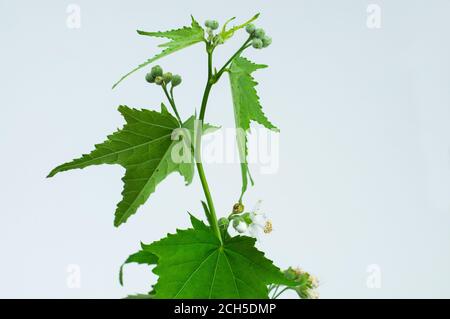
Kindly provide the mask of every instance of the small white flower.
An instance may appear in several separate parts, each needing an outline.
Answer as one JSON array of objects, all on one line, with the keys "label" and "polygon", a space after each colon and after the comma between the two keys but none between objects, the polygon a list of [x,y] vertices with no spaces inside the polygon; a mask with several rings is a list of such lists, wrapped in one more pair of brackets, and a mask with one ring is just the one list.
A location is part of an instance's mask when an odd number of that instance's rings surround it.
[{"label": "small white flower", "polygon": [[310,279],[311,285],[313,288],[318,288],[319,284],[319,280],[314,275],[310,275]]},{"label": "small white flower", "polygon": [[256,204],[253,210],[250,214],[251,223],[248,228],[250,235],[254,237],[259,238],[262,233],[270,233],[272,230],[272,225],[271,221],[269,221],[264,213],[259,212],[262,200],[259,200]]},{"label": "small white flower", "polygon": [[319,299],[319,294],[317,290],[313,289],[308,289],[307,291],[308,299]]},{"label": "small white flower", "polygon": [[237,232],[241,233],[245,233],[247,231],[248,227],[246,222],[245,221],[241,221],[235,226],[233,227],[235,228]]}]

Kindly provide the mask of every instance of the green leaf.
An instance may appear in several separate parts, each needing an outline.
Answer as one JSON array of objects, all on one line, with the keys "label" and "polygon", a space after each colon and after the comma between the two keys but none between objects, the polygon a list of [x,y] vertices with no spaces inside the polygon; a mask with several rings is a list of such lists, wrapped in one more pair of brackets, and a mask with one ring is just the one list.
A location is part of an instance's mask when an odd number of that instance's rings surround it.
[{"label": "green leaf", "polygon": [[229,23],[230,22],[236,18],[234,17],[232,18],[227,21],[226,22],[223,27],[220,33],[219,32],[219,37],[224,41],[225,41],[233,36],[235,32],[243,28],[244,28],[258,18],[260,14],[258,13],[250,19],[244,23],[233,27],[227,30],[226,28]]},{"label": "green leaf", "polygon": [[264,126],[269,129],[279,131],[267,118],[263,112],[256,90],[257,83],[254,79],[251,74],[259,69],[266,68],[268,65],[256,64],[243,57],[236,57],[231,64],[229,73],[230,83],[234,108],[235,125],[238,130],[237,135],[237,140],[241,164],[242,181],[241,200],[247,188],[249,178],[253,186],[253,181],[248,169],[247,156],[247,133],[250,128],[250,122],[254,121]]},{"label": "green leaf", "polygon": [[[196,230],[205,231],[212,231],[210,227],[205,224],[202,220],[200,220],[193,215],[191,214],[189,214],[192,227]],[[142,248],[143,247],[148,247],[148,245],[143,244]],[[203,204],[203,201],[202,202]]]},{"label": "green leaf", "polygon": [[158,256],[158,264],[152,271],[159,276],[158,283],[154,286],[155,298],[268,298],[267,284],[280,284],[291,285],[296,284],[285,278],[282,272],[255,247],[255,239],[249,237],[239,236],[225,239],[223,245],[207,225],[191,216],[191,220],[194,227],[186,230],[179,230],[174,234],[169,234],[166,238],[148,245],[144,245],[143,249]]},{"label": "green leaf", "polygon": [[157,54],[140,65],[120,78],[120,80],[113,85],[113,89],[121,82],[130,75],[157,60],[194,44],[204,41],[204,30],[196,20],[191,16],[192,23],[190,27],[183,27],[179,29],[172,30],[160,32],[149,32],[138,30],[138,34],[148,36],[171,39],[170,41],[159,45],[159,47],[164,48],[163,51]]},{"label": "green leaf", "polygon": [[[132,109],[126,106],[120,106],[119,111],[125,119],[126,123],[123,128],[108,136],[106,141],[96,145],[92,152],[72,161],[59,166],[50,172],[49,177],[61,172],[78,168],[84,168],[91,165],[108,164],[119,164],[126,169],[125,175],[122,179],[124,183],[123,198],[117,205],[114,224],[118,226],[123,223],[136,212],[139,206],[143,204],[154,191],[157,185],[171,173],[178,172],[183,176],[187,185],[192,181],[194,170],[194,159],[191,153],[187,156],[191,146],[185,147],[188,138],[183,138],[179,141],[180,134],[189,131],[193,136],[194,117],[189,118],[182,126],[183,130],[178,131],[179,125],[177,121],[167,110],[163,104],[161,112]],[[180,160],[174,161],[172,156],[178,152],[185,157]]]},{"label": "green leaf", "polygon": [[[209,209],[207,204],[205,203],[207,202],[201,201],[202,206],[205,214],[207,217],[208,222],[211,226],[214,222],[213,217],[212,217]],[[194,227],[195,229],[195,224]]]},{"label": "green leaf", "polygon": [[141,250],[129,256],[125,262],[124,262],[120,268],[119,275],[119,281],[122,286],[123,284],[123,268],[126,264],[133,263],[151,265],[156,264],[158,260],[157,256],[149,252],[144,250]]}]

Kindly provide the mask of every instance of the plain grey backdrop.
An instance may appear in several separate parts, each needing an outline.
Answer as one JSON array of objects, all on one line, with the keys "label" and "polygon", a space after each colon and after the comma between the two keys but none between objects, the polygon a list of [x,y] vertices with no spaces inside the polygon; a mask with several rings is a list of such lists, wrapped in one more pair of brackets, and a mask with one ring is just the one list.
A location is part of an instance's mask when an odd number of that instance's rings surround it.
[{"label": "plain grey backdrop", "polygon": [[[120,198],[122,169],[118,166],[99,166],[62,174],[52,179],[44,178],[54,166],[88,151],[123,123],[116,109],[120,103],[135,107],[157,108],[163,97],[158,89],[145,83],[143,71],[131,77],[115,90],[110,87],[121,75],[156,52],[160,40],[136,35],[135,29],[163,30],[188,24],[192,13],[199,21],[212,18],[222,22],[235,15],[240,22],[261,11],[259,22],[273,38],[273,45],[264,51],[249,50],[247,57],[271,67],[258,72],[259,91],[266,114],[280,129],[280,166],[277,174],[265,175],[254,169],[255,186],[248,192],[246,202],[250,208],[258,199],[264,200],[262,208],[273,221],[275,231],[261,242],[260,246],[280,267],[299,266],[320,277],[320,295],[325,298],[383,298],[450,297],[450,227],[449,194],[450,80],[449,1],[355,1],[349,0],[307,1],[25,1],[0,0],[0,97],[1,113],[0,136],[0,196],[1,202],[0,243],[0,297],[53,298],[118,298],[130,293],[148,291],[155,277],[146,266],[131,265],[125,269],[125,288],[117,283],[119,266],[129,254],[137,250],[141,241],[148,243],[188,224],[187,209],[201,217],[200,201],[203,197],[198,178],[187,188],[179,175],[172,175],[158,187],[157,191],[129,222],[117,229],[113,227],[113,213]],[[161,65],[182,74],[184,81],[177,93],[183,118],[190,115],[200,102],[205,76],[205,57],[202,45],[196,45],[160,61]],[[239,191],[240,173],[237,164],[210,164],[206,168],[219,214],[227,214]],[[234,124],[228,82],[225,78],[213,91],[206,119],[228,128]],[[246,36],[243,31],[217,51],[218,65],[237,49]],[[75,3],[81,10],[81,28],[69,29],[67,7]],[[377,4],[381,10],[381,28],[370,28],[367,24],[369,4]],[[80,287],[74,289],[70,283],[73,268],[80,271]]]}]

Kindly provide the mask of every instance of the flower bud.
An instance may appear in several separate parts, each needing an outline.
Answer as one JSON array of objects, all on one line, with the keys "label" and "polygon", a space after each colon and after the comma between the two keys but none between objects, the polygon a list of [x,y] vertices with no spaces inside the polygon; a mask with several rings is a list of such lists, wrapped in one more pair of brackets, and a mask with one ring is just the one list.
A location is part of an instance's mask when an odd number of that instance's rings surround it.
[{"label": "flower bud", "polygon": [[229,219],[225,217],[223,217],[218,220],[219,229],[220,228],[224,230],[226,230],[228,228],[229,224]]},{"label": "flower bud", "polygon": [[261,39],[265,36],[265,32],[264,29],[260,28],[259,28],[255,30],[254,33],[255,37]]},{"label": "flower bud", "polygon": [[261,49],[263,47],[263,43],[261,39],[257,38],[256,38],[252,40],[252,44],[253,48],[257,49]]},{"label": "flower bud", "polygon": [[212,30],[216,30],[219,26],[219,25],[218,21],[214,20],[206,20],[205,22],[205,26],[210,29]]},{"label": "flower bud", "polygon": [[163,75],[163,71],[161,67],[162,66],[157,65],[153,67],[152,66],[151,73],[155,78],[159,76],[162,76]]},{"label": "flower bud", "polygon": [[253,34],[256,29],[255,25],[253,24],[248,24],[245,29],[247,33],[251,34],[249,35]]},{"label": "flower bud", "polygon": [[237,232],[242,233],[246,232],[248,227],[247,223],[245,222],[243,218],[238,217],[233,219],[233,226]]},{"label": "flower bud", "polygon": [[176,74],[177,75],[173,75],[171,81],[173,87],[178,86],[182,81],[182,80],[181,76]]},{"label": "flower bud", "polygon": [[155,82],[155,78],[151,73],[147,73],[145,77],[146,81],[149,83],[153,83]]},{"label": "flower bud", "polygon": [[158,76],[155,78],[155,82],[157,85],[161,85],[164,81],[163,77],[162,76]]},{"label": "flower bud", "polygon": [[269,46],[272,42],[272,38],[266,35],[261,39],[263,44],[263,48],[265,48]]},{"label": "flower bud", "polygon": [[162,76],[165,83],[167,84],[171,81],[172,77],[172,73],[168,72],[167,72],[162,75]]},{"label": "flower bud", "polygon": [[217,20],[213,20],[212,23],[213,24],[209,27],[213,30],[214,30],[218,29],[219,25],[219,24]]},{"label": "flower bud", "polygon": [[284,274],[287,279],[291,280],[295,280],[299,277],[298,276],[295,270],[291,267],[288,268],[288,269],[284,271]]},{"label": "flower bud", "polygon": [[239,214],[243,212],[244,210],[244,205],[241,203],[237,203],[233,205],[233,209],[232,213],[235,214]]}]

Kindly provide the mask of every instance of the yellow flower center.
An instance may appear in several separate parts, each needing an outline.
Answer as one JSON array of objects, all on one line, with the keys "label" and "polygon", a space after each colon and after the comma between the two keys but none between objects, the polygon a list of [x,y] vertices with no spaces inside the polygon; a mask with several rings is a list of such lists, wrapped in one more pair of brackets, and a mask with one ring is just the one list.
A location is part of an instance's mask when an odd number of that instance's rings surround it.
[{"label": "yellow flower center", "polygon": [[272,232],[273,228],[272,223],[271,221],[266,221],[264,228],[264,233],[268,234],[268,233]]}]

